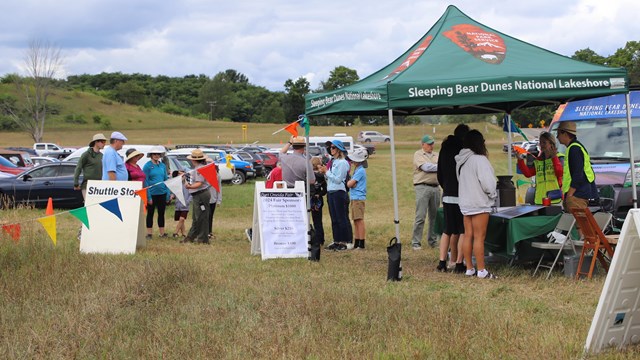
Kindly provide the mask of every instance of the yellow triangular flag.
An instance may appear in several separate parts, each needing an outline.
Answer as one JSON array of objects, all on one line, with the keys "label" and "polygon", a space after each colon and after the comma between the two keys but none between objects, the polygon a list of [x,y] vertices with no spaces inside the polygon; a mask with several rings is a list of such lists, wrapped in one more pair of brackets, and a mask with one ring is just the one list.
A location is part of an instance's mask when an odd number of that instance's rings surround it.
[{"label": "yellow triangular flag", "polygon": [[46,216],[48,217],[39,218],[37,219],[43,226],[45,230],[52,240],[55,247],[57,242],[56,233],[56,217],[54,216]]}]

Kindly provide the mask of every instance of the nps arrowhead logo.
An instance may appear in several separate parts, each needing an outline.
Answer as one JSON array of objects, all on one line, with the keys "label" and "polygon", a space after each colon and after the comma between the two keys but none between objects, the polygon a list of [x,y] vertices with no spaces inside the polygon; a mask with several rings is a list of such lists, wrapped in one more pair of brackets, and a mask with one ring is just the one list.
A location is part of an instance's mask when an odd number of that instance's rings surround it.
[{"label": "nps arrowhead logo", "polygon": [[486,31],[474,25],[466,24],[459,24],[454,26],[443,34],[466,52],[478,59],[491,64],[500,64],[504,59],[506,55],[506,46],[503,39],[497,34]]}]

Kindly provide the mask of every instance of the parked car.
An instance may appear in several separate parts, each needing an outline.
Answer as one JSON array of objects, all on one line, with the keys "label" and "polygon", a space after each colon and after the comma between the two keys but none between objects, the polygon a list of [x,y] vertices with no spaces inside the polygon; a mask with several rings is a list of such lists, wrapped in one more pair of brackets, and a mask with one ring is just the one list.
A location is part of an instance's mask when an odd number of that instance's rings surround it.
[{"label": "parked car", "polygon": [[42,156],[32,156],[31,159],[35,166],[36,166],[47,163],[56,162],[60,162],[60,159],[55,158],[51,157]]},{"label": "parked car", "polygon": [[326,147],[322,146],[309,146],[308,150],[307,151],[311,157],[313,157],[317,156],[321,158],[323,162],[323,164],[325,164],[331,159],[331,155],[327,151]]},{"label": "parked car", "polygon": [[269,172],[275,167],[276,167],[278,160],[278,155],[273,153],[267,152],[261,152],[257,154],[263,159],[263,164],[267,172]]},{"label": "parked car", "polygon": [[377,131],[360,131],[357,137],[357,141],[360,142],[390,142],[390,136],[388,135],[383,134]]},{"label": "parked car", "polygon": [[19,203],[31,204],[37,207],[46,207],[48,199],[51,197],[56,208],[75,208],[83,206],[83,200],[82,193],[74,189],[74,181],[75,163],[71,162],[53,162],[32,168],[20,174],[5,178],[0,178],[0,205],[6,205],[13,206]]},{"label": "parked car", "polygon": [[52,143],[34,143],[33,148],[39,156],[48,156],[60,158],[64,158],[77,149],[73,148],[64,148],[56,144]]},{"label": "parked car", "polygon": [[263,162],[261,157],[255,153],[242,151],[235,151],[230,154],[240,160],[252,163],[254,169],[257,176],[266,176],[265,169]]},{"label": "parked car", "polygon": [[16,175],[21,173],[29,169],[29,168],[24,167],[20,167],[16,165],[7,159],[1,156],[0,157],[0,172]]},{"label": "parked car", "polygon": [[[230,168],[226,166],[226,163],[220,161],[216,161],[217,156],[211,156],[211,152],[215,151],[217,154],[217,150],[206,151],[209,150],[205,148],[201,148],[206,155],[212,158],[218,167],[221,181],[225,182],[229,182],[233,180],[235,171],[234,166],[230,167]],[[182,167],[189,170],[193,169],[191,162],[187,158],[191,153],[195,149],[191,148],[179,148],[181,149],[172,150],[167,153],[167,157],[174,159],[180,163]]]},{"label": "parked car", "polygon": [[34,166],[29,153],[21,151],[10,150],[4,149],[0,149],[0,157],[3,157],[19,167],[30,167]]},{"label": "parked car", "polygon": [[25,147],[9,146],[11,147],[5,147],[5,149],[9,150],[20,151],[28,153],[31,156],[38,156],[36,152],[33,148]]}]

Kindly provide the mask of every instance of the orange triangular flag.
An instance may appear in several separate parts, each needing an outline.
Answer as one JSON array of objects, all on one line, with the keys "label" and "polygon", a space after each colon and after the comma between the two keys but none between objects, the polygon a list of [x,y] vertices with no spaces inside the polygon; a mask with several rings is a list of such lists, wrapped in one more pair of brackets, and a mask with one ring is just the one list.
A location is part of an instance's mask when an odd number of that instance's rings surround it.
[{"label": "orange triangular flag", "polygon": [[2,230],[6,233],[11,236],[11,237],[15,243],[18,243],[20,236],[21,229],[21,225],[19,224],[7,224],[9,225],[4,225],[2,226]]},{"label": "orange triangular flag", "polygon": [[220,189],[218,180],[215,166],[217,166],[213,163],[206,166],[197,169],[197,170],[207,181],[212,186],[220,193]]},{"label": "orange triangular flag", "polygon": [[46,217],[36,219],[43,225],[43,226],[45,230],[49,236],[51,238],[54,245],[55,246],[57,242],[56,233],[56,217],[54,216],[48,216]]},{"label": "orange triangular flag", "polygon": [[136,194],[140,197],[142,202],[144,206],[144,211],[146,214],[147,210],[148,199],[147,194],[147,188],[145,188],[135,191],[135,195]]},{"label": "orange triangular flag", "polygon": [[298,122],[296,121],[286,126],[284,129],[285,130],[292,134],[294,136],[298,136],[298,132],[297,128],[298,126]]},{"label": "orange triangular flag", "polygon": [[52,197],[49,197],[48,200],[45,214],[48,216],[50,216],[54,214],[53,208]]}]

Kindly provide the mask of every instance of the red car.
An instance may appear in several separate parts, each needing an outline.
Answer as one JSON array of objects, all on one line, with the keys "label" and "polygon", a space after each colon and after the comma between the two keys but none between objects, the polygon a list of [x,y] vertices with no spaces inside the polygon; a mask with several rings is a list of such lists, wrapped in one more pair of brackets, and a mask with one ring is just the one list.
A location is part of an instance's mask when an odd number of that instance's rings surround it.
[{"label": "red car", "polygon": [[263,164],[265,168],[267,173],[273,169],[276,165],[278,161],[278,156],[272,153],[268,153],[262,152],[257,154],[263,159]]}]

